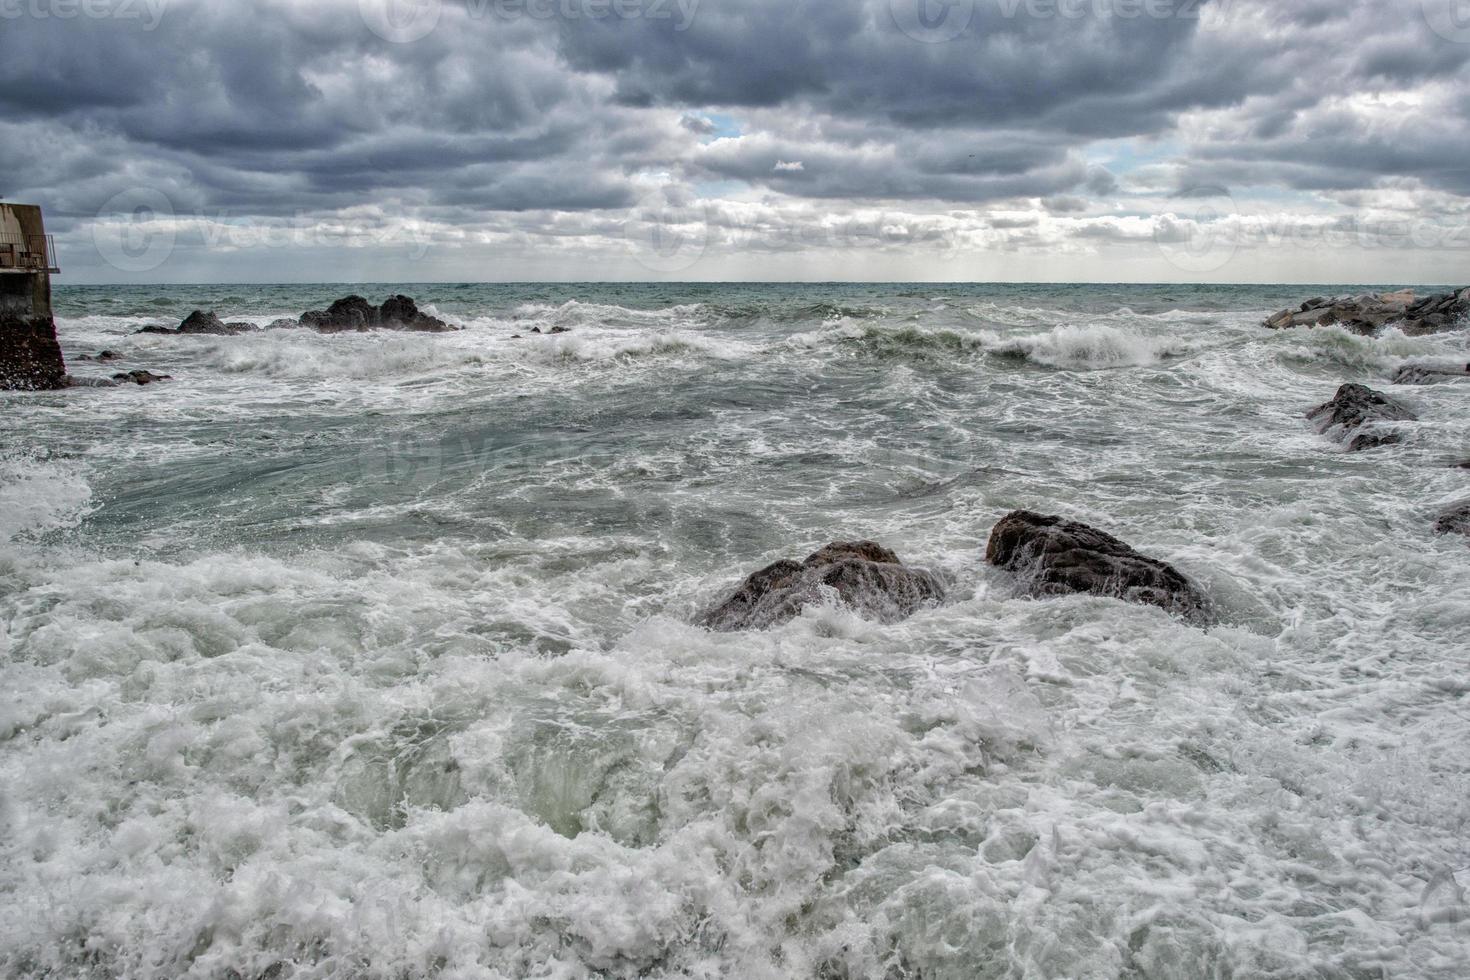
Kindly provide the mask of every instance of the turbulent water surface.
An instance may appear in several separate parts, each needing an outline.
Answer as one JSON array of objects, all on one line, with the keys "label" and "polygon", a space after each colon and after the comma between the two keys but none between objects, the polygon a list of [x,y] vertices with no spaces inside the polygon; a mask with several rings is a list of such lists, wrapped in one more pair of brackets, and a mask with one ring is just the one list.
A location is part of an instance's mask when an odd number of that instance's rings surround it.
[{"label": "turbulent water surface", "polygon": [[[1302,413],[1349,379],[1377,385],[1405,359],[1465,358],[1470,335],[1356,337],[1336,329],[1265,331],[1260,316],[1320,291],[1310,287],[400,285],[357,289],[376,301],[397,290],[467,330],[449,335],[275,331],[236,337],[133,336],[199,307],[262,323],[326,305],[347,286],[57,287],[58,327],[75,375],[117,370],[76,358],[108,347],[171,383],[0,397],[0,973],[13,977],[1241,977],[1463,977],[1469,974],[1470,546],[1430,532],[1437,508],[1470,492],[1470,421],[1462,382],[1392,389],[1421,416],[1402,445],[1351,455],[1312,431]],[[1154,609],[1091,596],[1032,601],[981,558],[992,523],[1016,506],[1086,520],[1180,566],[1215,597],[1223,623],[1203,630]],[[832,605],[765,632],[711,634],[690,623],[750,570],[839,538],[874,538],[944,577],[949,601],[896,625],[878,625]]]}]

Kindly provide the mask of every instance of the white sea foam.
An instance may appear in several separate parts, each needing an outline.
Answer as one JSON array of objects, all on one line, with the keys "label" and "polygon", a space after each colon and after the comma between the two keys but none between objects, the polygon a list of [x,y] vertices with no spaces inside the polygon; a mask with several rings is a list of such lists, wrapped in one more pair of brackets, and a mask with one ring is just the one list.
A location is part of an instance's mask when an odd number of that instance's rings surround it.
[{"label": "white sea foam", "polygon": [[[1301,415],[1345,379],[1375,383],[1403,357],[1449,356],[1464,339],[1264,332],[1255,313],[1080,316],[991,310],[982,328],[947,313],[717,324],[694,306],[648,311],[607,303],[529,305],[467,317],[464,333],[131,338],[137,320],[84,317],[62,325],[67,344],[115,347],[174,384],[6,398],[6,437],[47,447],[0,454],[0,973],[17,977],[822,976],[1030,977],[1381,976],[1459,979],[1470,973],[1467,836],[1470,547],[1429,531],[1436,509],[1468,492],[1443,457],[1470,440],[1460,385],[1396,390],[1421,416],[1408,443],[1369,454],[1339,453]],[[1199,578],[1221,605],[1223,625],[1200,630],[1155,609],[1087,595],[1034,601],[980,559],[992,521],[1016,505],[1086,519]],[[821,605],[766,633],[710,634],[689,623],[751,570],[834,538],[878,538],[950,584],[947,603],[888,627]],[[508,338],[559,321],[572,332]]]}]

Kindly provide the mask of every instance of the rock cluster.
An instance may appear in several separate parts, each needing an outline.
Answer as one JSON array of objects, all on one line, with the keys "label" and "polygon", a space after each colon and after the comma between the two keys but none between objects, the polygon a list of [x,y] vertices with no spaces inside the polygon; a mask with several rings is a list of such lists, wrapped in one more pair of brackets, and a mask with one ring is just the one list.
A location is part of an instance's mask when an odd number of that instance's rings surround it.
[{"label": "rock cluster", "polygon": [[1188,578],[1167,563],[1141,554],[1111,535],[1083,523],[1018,509],[1002,518],[992,530],[986,549],[986,561],[1016,574],[1029,594],[1040,596],[1086,593],[1154,605],[1194,621],[1206,622],[1211,619],[1211,602]]},{"label": "rock cluster", "polygon": [[[398,294],[388,298],[381,306],[374,306],[361,296],[352,295],[336,300],[326,311],[308,311],[297,320],[279,319],[272,322],[267,329],[307,327],[323,332],[358,332],[379,329],[402,330],[424,332],[444,332],[459,329],[442,320],[422,312],[412,298]],[[242,321],[225,323],[212,311],[195,310],[176,328],[151,325],[143,327],[137,333],[180,335],[235,335],[259,330],[254,324]]]},{"label": "rock cluster", "polygon": [[254,324],[242,321],[225,323],[212,311],[193,310],[176,329],[152,325],[141,328],[138,333],[155,334],[233,335],[258,330]]},{"label": "rock cluster", "polygon": [[933,573],[904,565],[895,553],[872,541],[830,543],[800,562],[784,558],[751,574],[732,595],[702,615],[700,625],[719,632],[767,628],[792,620],[808,605],[820,605],[831,595],[861,616],[885,623],[901,621],[926,605],[939,603],[944,597],[944,587]]},{"label": "rock cluster", "polygon": [[1395,432],[1378,430],[1378,423],[1417,420],[1417,416],[1402,404],[1377,391],[1360,384],[1351,383],[1340,386],[1332,399],[1307,413],[1307,418],[1315,423],[1319,432],[1335,434],[1350,453],[1402,441],[1402,436]]},{"label": "rock cluster", "polygon": [[456,329],[444,321],[426,314],[418,309],[414,300],[401,294],[388,297],[380,307],[375,307],[361,296],[351,295],[335,301],[326,311],[309,311],[301,316],[298,324],[325,332],[364,331],[375,329],[390,329],[429,332],[444,332]]},{"label": "rock cluster", "polygon": [[1336,325],[1359,334],[1373,335],[1392,323],[1406,335],[1420,335],[1440,332],[1464,326],[1463,319],[1470,310],[1470,287],[1456,291],[1419,297],[1410,289],[1374,294],[1334,298],[1316,297],[1303,302],[1299,308],[1283,310],[1267,318],[1263,325],[1274,329]]}]

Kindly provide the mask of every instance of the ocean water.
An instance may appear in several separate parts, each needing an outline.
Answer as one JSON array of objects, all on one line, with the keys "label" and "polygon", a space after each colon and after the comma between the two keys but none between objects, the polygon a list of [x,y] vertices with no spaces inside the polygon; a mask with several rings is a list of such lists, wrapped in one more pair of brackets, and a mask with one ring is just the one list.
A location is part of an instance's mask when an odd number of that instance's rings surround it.
[{"label": "ocean water", "polygon": [[[1465,978],[1470,965],[1470,544],[1430,533],[1439,506],[1470,495],[1470,388],[1456,382],[1392,390],[1420,414],[1402,445],[1349,456],[1302,418],[1346,380],[1378,385],[1405,360],[1466,359],[1470,333],[1362,338],[1333,329],[1268,332],[1259,318],[1322,287],[511,285],[56,287],[58,328],[75,375],[144,367],[174,378],[151,386],[0,396],[0,976],[113,978],[720,977],[761,978]],[[1150,608],[1090,596],[1031,601],[981,558],[992,523],[1017,506],[1089,521],[1182,568],[1215,597],[1223,622],[1203,630]],[[948,602],[888,627],[822,607],[768,632],[709,634],[690,622],[752,569],[837,538],[877,539],[948,582]],[[468,329],[453,335],[265,333],[235,337],[134,336],[200,307],[266,324],[352,291],[378,301],[395,290]],[[106,347],[124,355],[115,368],[76,359]]]}]

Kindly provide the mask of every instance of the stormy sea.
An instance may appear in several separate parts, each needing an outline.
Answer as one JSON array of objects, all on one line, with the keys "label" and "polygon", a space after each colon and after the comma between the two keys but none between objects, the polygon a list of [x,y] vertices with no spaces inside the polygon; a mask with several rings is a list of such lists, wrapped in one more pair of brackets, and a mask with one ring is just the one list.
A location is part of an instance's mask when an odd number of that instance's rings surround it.
[{"label": "stormy sea", "polygon": [[[146,368],[168,381],[0,397],[0,976],[19,978],[633,977],[844,978],[1465,978],[1470,967],[1470,546],[1432,531],[1436,510],[1470,492],[1470,420],[1460,382],[1390,386],[1400,364],[1465,359],[1470,333],[1362,336],[1337,328],[1265,330],[1262,317],[1338,286],[328,284],[55,287],[56,326],[74,377]],[[1087,522],[1174,566],[1211,598],[1210,622],[1096,594],[1036,598],[984,555],[995,522],[1018,508]],[[832,595],[765,629],[711,631],[700,618],[758,568],[854,539],[876,541],[942,583],[943,597],[894,622],[860,615]],[[139,334],[200,309],[263,326],[357,292],[375,303],[402,292],[459,332],[264,330],[232,336]],[[1417,413],[1399,444],[1349,454],[1303,416],[1354,380],[1389,390]]]}]

